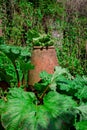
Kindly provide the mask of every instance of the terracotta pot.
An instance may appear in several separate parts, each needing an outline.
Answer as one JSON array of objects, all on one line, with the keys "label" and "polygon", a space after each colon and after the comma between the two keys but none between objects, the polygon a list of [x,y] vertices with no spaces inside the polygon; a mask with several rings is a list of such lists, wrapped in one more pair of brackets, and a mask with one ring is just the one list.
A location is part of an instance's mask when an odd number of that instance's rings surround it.
[{"label": "terracotta pot", "polygon": [[49,48],[44,47],[42,48],[38,46],[35,46],[33,52],[32,51],[31,63],[36,67],[34,69],[29,71],[29,85],[34,85],[35,83],[40,81],[40,79],[39,75],[41,71],[46,71],[51,74],[54,72],[54,67],[59,65],[58,64],[55,48],[52,46],[47,47]]}]

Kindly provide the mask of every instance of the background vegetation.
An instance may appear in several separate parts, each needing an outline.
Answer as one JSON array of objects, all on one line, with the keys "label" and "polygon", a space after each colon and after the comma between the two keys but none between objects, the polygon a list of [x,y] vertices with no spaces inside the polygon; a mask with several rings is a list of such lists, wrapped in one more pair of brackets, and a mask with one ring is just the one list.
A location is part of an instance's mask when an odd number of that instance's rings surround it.
[{"label": "background vegetation", "polygon": [[64,67],[68,67],[68,68],[73,75],[76,75],[78,72],[81,76],[82,75],[87,73],[87,39],[87,10],[86,6],[87,1],[85,0],[76,0],[74,3],[74,0],[61,0],[63,1],[57,0],[51,0],[53,1],[47,0],[49,1],[43,0],[35,0],[37,1],[29,0],[24,0],[26,1],[20,0],[10,0],[3,1],[5,0],[1,1],[1,17],[2,21],[3,37],[6,43],[12,45],[12,44],[21,46],[25,46],[29,45],[29,47],[32,43],[31,44],[32,37],[35,37],[36,33],[44,33],[51,34],[55,39],[56,46],[57,50],[57,54],[59,62],[59,64],[63,66]]},{"label": "background vegetation", "polygon": [[[2,124],[6,130],[19,130],[23,129],[40,130],[46,129],[65,130],[87,130],[87,0],[24,0],[0,0],[0,18],[2,21],[2,28],[3,34],[0,38],[0,112]],[[42,47],[45,42],[47,47],[50,44],[55,46],[59,64],[66,69],[60,67],[55,69],[54,75],[47,74],[45,71],[40,74],[41,79],[41,83],[37,83],[32,87],[28,88],[28,70],[34,68],[30,60],[32,49],[32,47],[38,42]],[[20,88],[24,88],[27,92]],[[69,119],[68,121],[67,116]]]}]

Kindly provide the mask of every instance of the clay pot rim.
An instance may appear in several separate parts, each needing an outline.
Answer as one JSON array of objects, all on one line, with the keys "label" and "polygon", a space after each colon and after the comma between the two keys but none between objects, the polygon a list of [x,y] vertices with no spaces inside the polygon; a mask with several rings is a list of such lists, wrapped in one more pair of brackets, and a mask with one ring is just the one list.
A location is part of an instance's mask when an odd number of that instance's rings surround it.
[{"label": "clay pot rim", "polygon": [[40,50],[47,49],[54,49],[54,46],[43,46],[45,47],[39,46],[34,46],[33,49],[42,49]]}]

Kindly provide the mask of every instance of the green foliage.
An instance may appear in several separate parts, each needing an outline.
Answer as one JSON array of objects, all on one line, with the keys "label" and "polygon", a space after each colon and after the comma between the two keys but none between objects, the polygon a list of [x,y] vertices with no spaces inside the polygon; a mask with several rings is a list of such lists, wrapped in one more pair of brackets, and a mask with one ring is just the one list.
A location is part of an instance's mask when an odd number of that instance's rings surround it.
[{"label": "green foliage", "polygon": [[43,46],[41,47],[47,46],[51,46],[55,43],[54,42],[51,37],[50,35],[46,34],[41,34],[36,31],[37,30],[31,29],[33,30],[29,30],[26,35],[27,41],[28,46],[31,42],[31,46]]},{"label": "green foliage", "polygon": [[[81,101],[87,101],[87,78],[83,76],[84,77],[79,76],[75,76],[77,77],[72,80],[67,80],[63,77],[60,78],[60,80],[63,82],[58,82],[59,86],[60,84],[60,89],[67,92],[68,95],[70,95],[74,96]],[[61,79],[62,78],[62,81]]]},{"label": "green foliage", "polygon": [[14,68],[10,60],[1,52],[0,53],[0,81],[5,81],[9,83],[12,82],[13,79],[13,77],[15,82],[16,77]]},{"label": "green foliage", "polygon": [[4,38],[0,36],[0,44],[4,43]]},{"label": "green foliage", "polygon": [[[57,18],[61,20],[64,12],[63,2],[58,2],[57,0],[53,1],[42,1],[44,0],[36,1],[29,1],[25,0],[25,2],[21,0],[21,1],[8,2],[2,1],[1,7],[2,11],[1,15],[2,14],[4,35],[5,40],[11,44],[20,45],[27,45],[25,44],[29,41],[26,41],[30,38],[27,39],[28,36],[29,38],[28,31],[31,31],[32,29],[36,29],[39,33],[42,32],[44,33],[45,29],[45,26],[46,24],[48,29],[49,27],[50,29],[50,25],[47,25],[47,23],[49,19],[48,19],[46,23],[46,21],[43,20],[47,18],[50,18],[50,17],[54,19]],[[9,24],[9,19],[11,15],[11,19]],[[10,10],[9,11],[7,14],[6,10]],[[7,6],[6,5],[7,2],[9,6]],[[5,6],[7,7],[5,9],[4,6]],[[30,44],[29,42],[28,44]]]},{"label": "green foliage", "polygon": [[[85,63],[81,60],[77,58],[78,52],[77,53],[78,49],[77,51],[77,45],[75,45],[75,44],[71,42],[71,45],[69,41],[68,42],[66,38],[65,43],[62,48],[63,49],[57,49],[57,54],[60,65],[68,69],[73,76],[76,76],[77,74],[82,75],[84,74],[85,76],[86,72],[84,69],[86,68],[82,67],[83,65],[81,64]],[[86,66],[86,61],[85,64]]]},{"label": "green foliage", "polygon": [[[81,75],[86,74],[87,72],[87,63],[86,44],[87,33],[86,22],[87,21],[86,12],[82,11],[84,12],[84,14],[80,12],[81,8],[80,7],[81,2],[74,7],[77,9],[72,9],[74,8],[70,5],[68,8],[68,4],[70,4],[70,3],[65,0],[58,1],[58,0],[51,1],[49,0],[48,1],[44,0],[39,0],[35,1],[31,0],[29,1],[25,0],[25,2],[23,0],[19,1],[9,2],[8,6],[6,6],[6,2],[2,1],[0,7],[1,5],[2,25],[4,34],[4,38],[7,44],[8,43],[18,45],[28,45],[32,46],[32,34],[34,39],[36,40],[34,44],[44,46],[44,44],[40,42],[38,38],[42,37],[43,36],[38,37],[34,35],[42,34],[46,34],[44,33],[51,34],[55,31],[60,32],[63,34],[61,43],[62,49],[58,47],[57,55],[58,55],[59,64],[65,68],[68,68],[70,72],[74,76],[79,73]],[[53,45],[53,39],[49,39],[47,45]],[[9,22],[9,16],[12,16],[12,18]],[[9,11],[9,15],[6,11],[8,9]],[[58,45],[59,44],[58,40],[61,38],[57,39]],[[80,9],[79,11],[78,9],[78,5]],[[9,8],[10,5],[10,11],[8,8]],[[84,2],[86,1],[82,2],[82,3],[86,3]],[[74,2],[70,2],[73,3],[74,6]]]},{"label": "green foliage", "polygon": [[26,35],[27,40],[27,44],[28,44],[33,41],[33,38],[35,38],[39,37],[39,33],[33,29],[34,30],[29,30]]},{"label": "green foliage", "polygon": [[[41,82],[34,85],[34,89],[36,89],[35,93],[30,91],[28,92],[25,91],[21,88],[10,88],[5,100],[1,99],[0,102],[0,106],[1,118],[3,126],[8,130],[12,130],[17,129],[22,130],[26,129],[37,130],[41,129],[42,130],[48,130],[48,128],[56,130],[70,130],[70,127],[75,126],[77,130],[79,129],[80,123],[87,120],[87,104],[86,106],[87,101],[87,97],[85,97],[85,92],[87,91],[83,91],[83,85],[86,86],[86,90],[87,88],[86,81],[86,77],[80,78],[82,77],[73,78],[66,69],[59,67],[55,67],[55,70],[54,74],[48,74],[47,72],[43,72],[40,74],[41,80]],[[82,97],[79,93],[79,96],[75,95],[80,92],[78,90],[82,89],[84,97]],[[85,125],[83,125],[82,128],[85,128]],[[78,99],[80,99],[80,102],[78,102]],[[38,90],[38,86],[39,84],[39,88]],[[79,114],[79,118],[78,120],[78,116]],[[44,87],[43,88],[43,89],[40,88]],[[77,98],[74,97],[77,96]],[[65,125],[62,124],[65,123]],[[71,91],[72,93],[69,92]]]},{"label": "green foliage", "polygon": [[23,129],[24,130],[25,128],[29,130],[29,129],[34,130],[38,130],[38,128],[39,126],[43,128],[47,128],[48,125],[51,118],[56,117],[61,113],[64,111],[67,111],[67,108],[71,108],[72,106],[76,106],[76,103],[70,97],[58,94],[57,92],[50,92],[44,97],[43,101],[43,105],[37,105],[37,100],[34,94],[35,93],[29,92],[25,92],[20,88],[11,88],[9,92],[7,98],[7,102],[6,100],[5,105],[3,108],[3,104],[1,109],[2,111],[4,107],[4,111],[2,115],[1,116],[2,123],[5,128],[5,129],[10,130],[19,129],[19,130]]},{"label": "green foliage", "polygon": [[83,120],[87,120],[87,104],[82,104],[82,105],[76,108],[76,112],[77,110],[80,114],[80,121]]},{"label": "green foliage", "polygon": [[[28,76],[28,73],[27,73],[29,69],[33,69],[34,67],[31,65],[31,63],[30,63],[31,51],[29,47],[26,48],[26,47],[19,47],[19,46],[9,46],[9,45],[4,44],[2,45],[2,44],[0,45],[0,54],[1,54],[1,58],[0,59],[1,60],[1,65],[0,66],[1,69],[0,69],[1,70],[0,73],[1,75],[0,76],[1,79],[4,79],[5,81],[9,82],[10,79],[11,78],[11,84],[12,82],[15,83],[16,87],[18,82],[19,83],[20,82],[21,83],[22,82],[22,79],[23,77],[25,78],[25,81],[27,81],[27,79],[25,77],[27,77]],[[25,77],[24,77],[25,74]],[[4,63],[6,63],[4,64]],[[2,74],[2,73],[4,73]],[[9,76],[9,77],[8,76]]]},{"label": "green foliage", "polygon": [[3,111],[4,111],[5,107],[4,108],[5,102],[3,102],[3,99],[0,99],[0,116]]},{"label": "green foliage", "polygon": [[76,130],[87,130],[87,121],[82,121],[78,123],[76,125]]},{"label": "green foliage", "polygon": [[[0,7],[2,11],[1,15],[3,27],[3,37],[0,37],[0,81],[4,79],[6,82],[10,82],[11,86],[19,86],[16,84],[21,82],[23,86],[23,81],[25,82],[24,86],[28,86],[28,70],[33,68],[30,61],[31,51],[31,47],[34,45],[43,46],[47,46],[55,44],[50,34],[54,31],[62,32],[63,36],[60,48],[59,44],[61,43],[58,42],[57,50],[57,54],[60,66],[67,68],[67,70],[63,68],[59,67],[55,67],[55,71],[54,74],[49,74],[43,71],[40,75],[41,81],[35,84],[32,89],[28,88],[33,92],[24,92],[22,89],[14,88],[9,89],[9,93],[4,94],[8,96],[4,97],[3,91],[0,101],[0,113],[3,126],[8,130],[16,130],[14,129],[20,130],[24,129],[35,130],[69,130],[73,126],[78,130],[87,130],[87,77],[82,75],[87,75],[87,60],[86,47],[87,31],[86,24],[87,18],[81,14],[80,16],[78,9],[78,13],[67,7],[66,1],[51,0],[35,0],[37,1],[32,0],[28,1],[28,0],[22,1],[24,0],[16,0],[13,2],[1,1]],[[6,43],[17,45],[21,45],[24,47],[16,46],[9,46],[4,44],[4,39]],[[29,45],[26,48],[25,45]],[[6,5],[7,2],[9,6]]]},{"label": "green foliage", "polygon": [[38,36],[40,37],[34,38],[33,39],[33,45],[36,46],[43,46],[41,47],[47,46],[51,46],[55,43],[54,42],[50,37],[50,35],[43,34],[43,35]]}]

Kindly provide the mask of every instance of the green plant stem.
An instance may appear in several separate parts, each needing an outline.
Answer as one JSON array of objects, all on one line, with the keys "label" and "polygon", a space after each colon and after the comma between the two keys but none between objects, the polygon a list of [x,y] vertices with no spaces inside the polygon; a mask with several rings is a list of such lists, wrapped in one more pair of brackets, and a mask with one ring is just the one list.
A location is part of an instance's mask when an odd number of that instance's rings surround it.
[{"label": "green plant stem", "polygon": [[49,88],[50,84],[49,84],[44,91],[40,97],[39,96],[40,103],[42,103],[43,97],[44,97],[46,93]]},{"label": "green plant stem", "polygon": [[14,66],[17,78],[18,87],[20,87],[20,83],[19,74],[15,63],[14,61],[13,66]]}]

